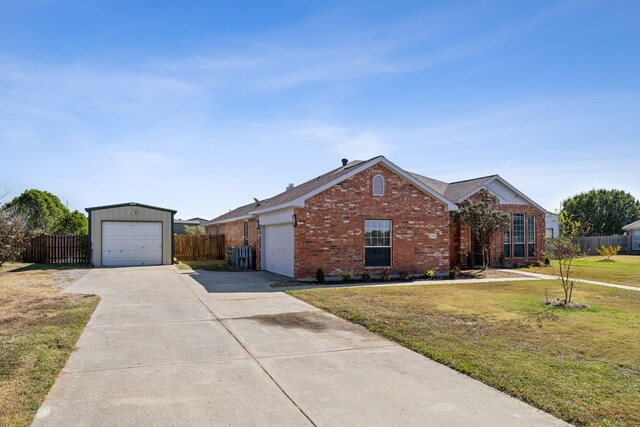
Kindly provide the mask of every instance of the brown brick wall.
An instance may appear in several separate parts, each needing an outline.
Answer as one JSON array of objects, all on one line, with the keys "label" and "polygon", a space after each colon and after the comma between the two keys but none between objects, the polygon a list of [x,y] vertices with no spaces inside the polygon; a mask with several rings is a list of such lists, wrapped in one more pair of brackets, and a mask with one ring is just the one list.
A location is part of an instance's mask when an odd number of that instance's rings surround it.
[{"label": "brown brick wall", "polygon": [[[211,235],[217,235],[224,234],[226,246],[240,246],[244,244],[244,220],[235,221],[219,224],[214,224],[206,226],[205,229],[206,234]],[[256,219],[250,219],[245,222],[248,222],[248,235],[249,245],[258,247],[258,231],[256,225]]]},{"label": "brown brick wall", "polygon": [[[449,270],[449,215],[444,204],[416,187],[384,166],[376,165],[307,200],[304,208],[296,208],[298,224],[295,230],[295,278],[315,277],[316,268],[322,268],[326,275],[336,275],[348,271],[359,274],[366,270],[376,273],[380,268],[365,268],[364,251],[365,238],[364,233],[365,219],[383,219],[392,221],[392,265],[389,272],[422,272],[433,267],[444,273]],[[385,196],[372,196],[372,179],[377,173],[385,177]],[[428,234],[435,234],[436,238],[430,238]]]}]

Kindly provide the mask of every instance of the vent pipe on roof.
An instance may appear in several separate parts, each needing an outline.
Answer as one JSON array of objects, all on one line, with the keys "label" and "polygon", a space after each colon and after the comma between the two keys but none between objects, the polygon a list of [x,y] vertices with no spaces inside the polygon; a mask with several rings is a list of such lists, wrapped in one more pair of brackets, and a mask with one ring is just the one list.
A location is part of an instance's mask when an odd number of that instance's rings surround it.
[{"label": "vent pipe on roof", "polygon": [[286,191],[288,191],[294,188],[294,184],[293,183],[289,183],[287,187],[286,186]]},{"label": "vent pipe on roof", "polygon": [[343,167],[347,165],[348,163],[348,159],[344,158],[342,160],[342,165]]}]

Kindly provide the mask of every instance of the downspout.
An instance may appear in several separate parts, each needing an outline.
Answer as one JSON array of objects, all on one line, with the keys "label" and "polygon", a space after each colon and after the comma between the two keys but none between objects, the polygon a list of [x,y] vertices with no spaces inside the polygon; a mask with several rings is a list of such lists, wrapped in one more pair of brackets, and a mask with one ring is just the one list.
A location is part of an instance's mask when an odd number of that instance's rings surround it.
[{"label": "downspout", "polygon": [[172,212],[171,217],[171,263],[169,264],[173,265],[174,263],[175,258],[174,239],[175,238],[174,231],[174,217],[175,213]]},{"label": "downspout", "polygon": [[93,266],[93,256],[92,245],[92,223],[91,219],[92,213],[91,211],[88,211],[88,244],[87,248],[88,254],[88,264],[89,266]]}]

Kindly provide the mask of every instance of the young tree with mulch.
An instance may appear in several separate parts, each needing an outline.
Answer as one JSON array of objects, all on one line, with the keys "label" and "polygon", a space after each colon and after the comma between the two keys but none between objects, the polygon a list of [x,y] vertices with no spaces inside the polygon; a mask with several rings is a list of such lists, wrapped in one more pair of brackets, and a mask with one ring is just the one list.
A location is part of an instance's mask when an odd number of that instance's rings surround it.
[{"label": "young tree with mulch", "polygon": [[573,241],[573,237],[584,235],[588,232],[588,227],[579,221],[575,220],[565,211],[561,211],[559,215],[559,222],[561,230],[560,236],[549,240],[545,252],[545,256],[558,262],[561,282],[564,292],[564,300],[560,301],[560,305],[567,306],[571,304],[572,296],[575,285],[575,281],[571,279],[571,270],[574,259],[584,255],[579,245]]},{"label": "young tree with mulch", "polygon": [[509,215],[495,208],[499,200],[486,189],[481,189],[474,198],[476,200],[467,199],[460,203],[458,211],[455,213],[456,217],[468,225],[475,236],[482,249],[482,269],[485,271],[489,264],[489,249],[496,236],[510,225],[510,220]]}]

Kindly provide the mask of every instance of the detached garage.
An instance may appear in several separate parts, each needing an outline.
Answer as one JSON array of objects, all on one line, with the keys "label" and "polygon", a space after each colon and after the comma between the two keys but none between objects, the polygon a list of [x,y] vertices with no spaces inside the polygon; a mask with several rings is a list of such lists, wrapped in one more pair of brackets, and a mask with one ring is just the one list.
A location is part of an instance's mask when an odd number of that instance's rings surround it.
[{"label": "detached garage", "polygon": [[176,211],[132,202],[105,206],[86,208],[89,218],[89,233],[90,263],[96,267],[135,266],[150,265],[168,265],[172,264],[174,254],[173,245],[173,221]]}]

